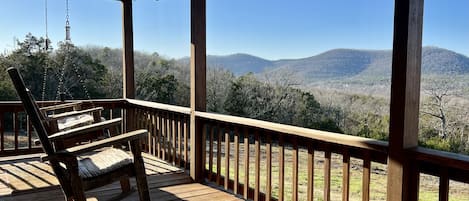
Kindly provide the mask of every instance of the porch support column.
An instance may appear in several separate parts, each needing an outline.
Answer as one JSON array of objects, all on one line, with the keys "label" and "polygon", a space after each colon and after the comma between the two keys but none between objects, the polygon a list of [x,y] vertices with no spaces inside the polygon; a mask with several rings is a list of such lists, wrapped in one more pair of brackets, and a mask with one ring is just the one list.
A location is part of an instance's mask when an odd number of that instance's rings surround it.
[{"label": "porch support column", "polygon": [[202,149],[203,137],[203,124],[202,120],[196,118],[195,111],[206,111],[206,0],[191,0],[191,58],[190,62],[191,74],[191,96],[190,107],[191,111],[190,120],[190,145],[191,149],[190,156],[190,175],[193,180],[197,182],[203,181],[204,166],[203,161],[204,154]]},{"label": "porch support column", "polygon": [[417,168],[412,162],[413,159],[408,157],[407,149],[418,146],[418,133],[420,93],[421,65],[422,41],[423,9],[424,0],[395,0],[394,32],[393,45],[392,73],[390,113],[390,127],[388,165],[387,200],[392,201],[402,200],[409,201],[417,200],[419,177]]},{"label": "porch support column", "polygon": [[132,0],[122,0],[123,10],[122,16],[123,18],[123,75],[123,98],[131,98],[131,99],[135,98],[135,92],[134,69],[134,58],[133,35]]}]

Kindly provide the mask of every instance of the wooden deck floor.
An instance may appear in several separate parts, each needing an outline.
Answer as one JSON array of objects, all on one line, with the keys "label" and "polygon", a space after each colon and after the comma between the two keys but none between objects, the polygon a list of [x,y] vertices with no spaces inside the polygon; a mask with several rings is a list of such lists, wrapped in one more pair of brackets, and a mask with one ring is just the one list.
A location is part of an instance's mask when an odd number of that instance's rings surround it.
[{"label": "wooden deck floor", "polygon": [[[30,155],[26,157],[8,158],[0,159],[0,201],[22,201],[31,200],[38,201],[65,200],[59,188],[57,180],[48,164],[40,162],[37,155]],[[143,153],[147,175],[152,200],[218,200],[242,200],[234,196],[219,189],[209,186],[197,183],[191,183],[190,177],[182,170],[149,155]],[[138,200],[138,195],[135,189],[125,195],[121,194],[119,182],[118,182],[96,189],[86,192],[88,200],[123,200],[127,201]],[[132,186],[135,186],[135,181],[131,178]]]}]

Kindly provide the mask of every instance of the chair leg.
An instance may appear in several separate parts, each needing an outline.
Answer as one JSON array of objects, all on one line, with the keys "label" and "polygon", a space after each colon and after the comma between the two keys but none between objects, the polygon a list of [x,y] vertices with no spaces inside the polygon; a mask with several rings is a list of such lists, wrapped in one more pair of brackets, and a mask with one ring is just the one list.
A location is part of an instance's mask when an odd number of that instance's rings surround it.
[{"label": "chair leg", "polygon": [[78,164],[76,158],[69,158],[71,159],[66,159],[66,164],[68,171],[70,175],[70,185],[74,201],[86,201],[86,197],[84,192],[83,185],[81,178],[79,175],[78,170]]},{"label": "chair leg", "polygon": [[71,176],[71,180],[73,195],[75,201],[86,201],[86,197],[84,192],[83,185],[81,179],[78,174],[72,174]]},{"label": "chair leg", "polygon": [[131,142],[131,149],[134,156],[134,162],[135,172],[136,176],[135,176],[140,199],[140,201],[150,201],[150,198],[148,185],[146,177],[145,169],[143,159],[141,153],[141,149],[140,145],[139,140],[135,140]]},{"label": "chair leg", "polygon": [[[53,170],[59,182],[66,201],[71,201],[73,198],[71,183],[71,182],[66,175],[66,173],[61,169],[56,166],[58,165],[52,165]],[[51,159],[51,164],[58,164],[58,161]]]},{"label": "chair leg", "polygon": [[126,177],[121,178],[120,181],[121,189],[123,193],[131,192],[130,191],[131,189],[129,177],[126,176]]}]

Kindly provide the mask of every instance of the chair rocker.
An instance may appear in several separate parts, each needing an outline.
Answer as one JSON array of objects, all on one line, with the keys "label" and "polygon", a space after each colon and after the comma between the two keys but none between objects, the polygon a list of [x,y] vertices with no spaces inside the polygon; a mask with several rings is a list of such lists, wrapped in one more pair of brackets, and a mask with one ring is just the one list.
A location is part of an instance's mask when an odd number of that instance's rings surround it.
[{"label": "chair rocker", "polygon": [[[85,191],[91,189],[106,185],[115,181],[120,180],[121,187],[123,192],[130,191],[129,177],[135,176],[140,200],[145,201],[150,201],[149,192],[141,150],[140,140],[147,135],[147,130],[137,130],[126,133],[101,140],[70,147],[64,146],[63,142],[81,135],[98,131],[118,125],[120,125],[120,119],[114,119],[79,127],[61,131],[55,133],[51,133],[50,126],[44,112],[39,109],[30,91],[26,87],[22,78],[19,72],[16,68],[8,68],[8,72],[27,113],[28,114],[40,140],[44,151],[48,155],[42,158],[48,160],[59,181],[66,200],[82,201],[86,200]],[[133,158],[126,151],[112,147],[113,146],[117,147],[123,143],[129,143]]]}]

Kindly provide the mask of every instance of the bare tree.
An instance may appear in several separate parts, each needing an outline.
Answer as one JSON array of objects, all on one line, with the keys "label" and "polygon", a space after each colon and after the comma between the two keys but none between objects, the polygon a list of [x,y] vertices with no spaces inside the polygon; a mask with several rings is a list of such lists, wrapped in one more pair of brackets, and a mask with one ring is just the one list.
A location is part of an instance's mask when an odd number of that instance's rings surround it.
[{"label": "bare tree", "polygon": [[449,121],[448,114],[449,106],[449,102],[452,96],[456,96],[457,92],[453,83],[448,80],[444,79],[432,79],[427,81],[425,86],[423,87],[423,91],[427,96],[422,105],[421,113],[424,115],[428,115],[439,120],[439,125],[437,129],[439,132],[439,136],[444,139],[448,137],[449,131],[448,127],[451,123]]}]

